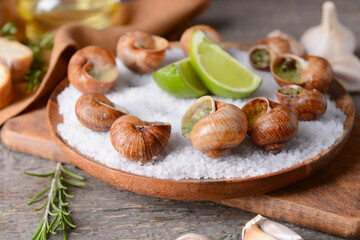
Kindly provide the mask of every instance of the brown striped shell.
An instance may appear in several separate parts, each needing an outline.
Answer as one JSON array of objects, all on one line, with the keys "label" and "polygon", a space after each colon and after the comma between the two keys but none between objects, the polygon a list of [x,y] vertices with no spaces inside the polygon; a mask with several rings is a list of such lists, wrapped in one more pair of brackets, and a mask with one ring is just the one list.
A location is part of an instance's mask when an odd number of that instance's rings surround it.
[{"label": "brown striped shell", "polygon": [[118,41],[116,51],[117,51],[117,55],[128,68],[139,73],[145,73],[153,71],[159,67],[165,57],[166,50],[168,46],[168,42],[166,39],[141,31],[132,31],[126,33],[122,35]]},{"label": "brown striped shell", "polygon": [[[333,78],[333,72],[331,66],[327,60],[321,57],[315,56],[304,56],[300,57],[293,54],[284,54],[276,57],[271,65],[271,71],[277,83],[281,86],[295,84],[309,90],[316,89],[323,93],[326,93]],[[283,61],[293,61],[295,67],[301,71],[300,78],[298,82],[289,81],[289,80],[281,77],[277,74],[275,69],[279,66],[285,62]]]},{"label": "brown striped shell", "polygon": [[111,141],[114,148],[123,156],[131,160],[145,163],[151,161],[154,157],[159,155],[167,147],[171,132],[171,125],[167,123],[153,122],[145,122],[134,116],[130,115],[126,115],[116,120],[111,127],[110,132]]},{"label": "brown striped shell", "polygon": [[248,133],[251,137],[252,141],[258,146],[263,147],[267,151],[274,153],[280,152],[283,147],[285,146],[288,141],[295,137],[298,131],[299,125],[296,115],[291,110],[289,107],[280,104],[263,97],[259,97],[253,99],[243,106],[242,110],[243,110],[247,118],[248,124]]},{"label": "brown striped shell", "polygon": [[280,103],[287,106],[291,108],[291,109],[295,114],[299,120],[314,120],[318,119],[326,112],[327,106],[327,101],[324,95],[316,89],[310,90],[305,89],[300,86],[296,85],[286,85],[277,90],[277,93],[276,93]]},{"label": "brown striped shell", "polygon": [[84,126],[92,130],[97,131],[109,131],[114,121],[128,112],[122,109],[116,108],[118,107],[101,94],[97,93],[85,93],[76,101],[75,112],[77,117],[80,123]]},{"label": "brown striped shell", "polygon": [[287,40],[284,39],[279,37],[269,37],[261,40],[251,47],[249,51],[249,60],[253,68],[260,70],[266,70],[266,71],[270,70],[270,65],[273,59],[278,55],[283,53],[287,53],[291,51],[290,45]]},{"label": "brown striped shell", "polygon": [[96,46],[88,46],[77,51],[71,58],[68,65],[68,77],[70,82],[80,91],[84,93],[93,92],[104,93],[110,90],[115,83],[119,75],[118,69],[117,69],[114,55],[106,49]]},{"label": "brown striped shell", "polygon": [[[182,127],[183,135],[189,138],[195,148],[208,156],[212,158],[219,158],[229,153],[231,149],[239,145],[245,137],[247,129],[247,123],[245,114],[239,108],[234,105],[216,101],[210,96],[205,96],[200,98],[188,109],[183,118]],[[208,110],[207,114],[200,114],[203,112]]]}]

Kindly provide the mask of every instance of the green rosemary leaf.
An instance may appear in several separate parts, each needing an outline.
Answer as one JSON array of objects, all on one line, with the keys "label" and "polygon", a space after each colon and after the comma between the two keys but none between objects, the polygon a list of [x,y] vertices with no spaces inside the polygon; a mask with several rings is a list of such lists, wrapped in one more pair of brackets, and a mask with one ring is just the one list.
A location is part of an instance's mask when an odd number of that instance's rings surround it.
[{"label": "green rosemary leaf", "polygon": [[67,236],[65,223],[62,221],[61,226],[62,224],[62,228],[63,236],[64,240],[67,240],[68,239]]},{"label": "green rosemary leaf", "polygon": [[62,214],[68,216],[71,212],[72,211],[66,212],[66,210],[64,210],[63,209]]},{"label": "green rosemary leaf", "polygon": [[46,236],[47,232],[48,231],[43,230],[45,231],[42,231],[42,239],[46,240],[47,238],[47,234]]},{"label": "green rosemary leaf", "polygon": [[36,231],[32,237],[31,240],[35,240],[38,236],[43,227],[44,219],[44,218],[43,216],[38,227]]},{"label": "green rosemary leaf", "polygon": [[31,205],[31,204],[42,196],[48,191],[49,191],[49,190],[51,186],[49,186],[34,196],[27,204],[27,205]]},{"label": "green rosemary leaf", "polygon": [[56,222],[58,218],[58,215],[56,215],[53,219],[51,223],[48,228],[48,232],[52,232],[52,230],[51,230],[54,225]]},{"label": "green rosemary leaf", "polygon": [[69,218],[68,220],[68,216],[65,215],[63,218],[68,225],[72,228],[76,228],[76,224],[75,226]]},{"label": "green rosemary leaf", "polygon": [[48,199],[46,199],[45,203],[39,208],[33,210],[35,211],[39,211],[43,209],[46,205],[48,201]]},{"label": "green rosemary leaf", "polygon": [[62,211],[57,207],[53,201],[52,200],[51,205],[54,209],[55,211],[60,212]]},{"label": "green rosemary leaf", "polygon": [[62,181],[67,184],[74,186],[85,186],[86,184],[82,182],[75,181],[67,179],[64,178]]},{"label": "green rosemary leaf", "polygon": [[69,198],[73,198],[74,196],[75,195],[71,195],[67,193],[66,192],[63,188],[62,191],[65,196]]},{"label": "green rosemary leaf", "polygon": [[67,189],[67,187],[65,187],[62,183],[63,178],[59,176],[58,177],[58,182],[60,189]]},{"label": "green rosemary leaf", "polygon": [[8,22],[4,24],[0,31],[0,36],[6,37],[7,38],[11,40],[12,39],[14,39],[14,35],[17,33],[17,29],[14,23],[10,22]]},{"label": "green rosemary leaf", "polygon": [[48,213],[52,216],[56,216],[60,213],[56,212],[49,211]]},{"label": "green rosemary leaf", "polygon": [[72,172],[66,169],[62,166],[61,167],[61,171],[67,175],[73,178],[80,180],[84,180],[84,177],[83,177]]},{"label": "green rosemary leaf", "polygon": [[59,227],[61,223],[61,217],[59,217],[57,223],[53,229],[51,230],[55,232],[56,232],[56,231]]},{"label": "green rosemary leaf", "polygon": [[26,172],[22,172],[25,174],[30,176],[41,177],[43,178],[48,177],[52,177],[54,176],[54,172],[46,174],[38,174]]},{"label": "green rosemary leaf", "polygon": [[61,206],[68,206],[68,203],[63,201],[63,194],[61,190],[58,191],[60,191],[59,196],[59,202]]}]

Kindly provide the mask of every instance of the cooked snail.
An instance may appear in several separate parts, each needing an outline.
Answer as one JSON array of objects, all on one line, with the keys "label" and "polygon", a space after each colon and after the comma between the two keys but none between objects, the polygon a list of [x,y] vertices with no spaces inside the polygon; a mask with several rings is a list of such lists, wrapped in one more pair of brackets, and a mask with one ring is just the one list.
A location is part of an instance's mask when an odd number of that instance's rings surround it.
[{"label": "cooked snail", "polygon": [[110,89],[115,83],[118,77],[119,73],[116,66],[115,59],[112,53],[105,49],[97,46],[88,46],[77,51],[71,58],[68,67],[68,77],[70,82],[79,90],[84,93],[89,92],[93,92],[104,93],[110,90]]},{"label": "cooked snail", "polygon": [[192,34],[197,30],[199,30],[203,31],[206,36],[207,37],[216,43],[221,43],[222,39],[220,34],[217,30],[210,26],[206,25],[195,25],[185,30],[180,39],[180,44],[186,56],[189,56],[190,46]]},{"label": "cooked snail", "polygon": [[291,51],[290,45],[289,45],[288,41],[282,38],[278,37],[273,37],[269,38],[270,37],[263,39],[250,48],[249,53],[249,60],[253,68],[260,70],[269,70],[271,61],[278,55],[283,53],[287,53]]},{"label": "cooked snail", "polygon": [[155,122],[145,122],[134,116],[130,115],[125,115],[114,122],[110,130],[111,141],[114,148],[123,156],[131,160],[145,163],[151,161],[154,157],[159,155],[166,147],[170,137],[171,129],[171,125],[167,123]]},{"label": "cooked snail", "polygon": [[319,118],[326,112],[327,106],[327,101],[324,95],[316,89],[310,90],[305,89],[300,86],[296,85],[286,85],[277,90],[277,96],[281,104],[285,105],[291,108],[291,109],[295,114],[299,120],[315,120]]},{"label": "cooked snail", "polygon": [[316,89],[324,93],[327,91],[333,77],[333,72],[331,67],[329,63],[326,59],[320,57],[314,56],[304,56],[300,57],[292,54],[284,54],[277,57],[271,64],[271,71],[275,79],[280,86],[288,85],[293,84],[299,85],[306,89],[313,90],[311,89]]},{"label": "cooked snail", "polygon": [[247,124],[246,117],[242,111],[237,107],[231,104],[216,101],[210,96],[205,96],[200,98],[193,104],[192,104],[183,117],[182,122],[182,132],[185,137],[191,140],[192,143],[195,148],[208,156],[212,158],[218,158],[227,154],[231,151],[231,149],[239,145],[245,137],[247,129]]},{"label": "cooked snail", "polygon": [[128,32],[121,36],[117,44],[117,55],[128,68],[139,73],[145,73],[153,71],[158,67],[159,67],[165,57],[166,50],[168,46],[168,42],[166,39],[141,31],[131,31],[133,32]]},{"label": "cooked snail", "polygon": [[1,109],[5,107],[11,102],[13,95],[13,91],[12,87],[11,76],[10,71],[7,66],[1,63],[0,64],[0,109]]},{"label": "cooked snail", "polygon": [[115,120],[123,115],[127,114],[127,111],[120,108],[106,98],[106,97],[99,93],[85,93],[76,101],[75,112],[77,117],[81,124],[90,129],[96,131],[109,131],[112,125]]},{"label": "cooked snail", "polygon": [[277,29],[273,31],[269,33],[268,33],[267,37],[279,37],[285,40],[287,40],[290,46],[290,52],[296,55],[300,56],[304,55],[305,51],[304,46],[299,42],[292,36]]},{"label": "cooked snail", "polygon": [[296,116],[289,107],[280,104],[272,101],[264,97],[259,97],[253,99],[244,105],[242,109],[247,118],[248,124],[248,133],[251,137],[252,141],[257,145],[272,153],[278,153],[286,144],[291,139],[296,136],[299,126],[298,121]]}]

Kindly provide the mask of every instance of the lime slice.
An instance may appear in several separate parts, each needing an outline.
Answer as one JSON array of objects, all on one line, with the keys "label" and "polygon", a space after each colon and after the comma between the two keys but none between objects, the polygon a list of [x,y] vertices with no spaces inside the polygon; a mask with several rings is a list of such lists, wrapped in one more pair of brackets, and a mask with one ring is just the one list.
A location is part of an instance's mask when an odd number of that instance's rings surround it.
[{"label": "lime slice", "polygon": [[192,67],[190,60],[190,58],[186,58],[171,64],[160,69],[153,74],[153,78],[159,87],[171,95],[182,98],[193,98],[202,96],[208,93],[208,91]]},{"label": "lime slice", "polygon": [[190,49],[190,56],[192,65],[195,70],[207,88],[213,93],[219,96],[227,98],[244,98],[249,96],[255,92],[260,87],[262,80],[260,77],[254,74],[248,69],[235,60],[218,45],[206,37],[204,33],[199,30],[193,33]]}]

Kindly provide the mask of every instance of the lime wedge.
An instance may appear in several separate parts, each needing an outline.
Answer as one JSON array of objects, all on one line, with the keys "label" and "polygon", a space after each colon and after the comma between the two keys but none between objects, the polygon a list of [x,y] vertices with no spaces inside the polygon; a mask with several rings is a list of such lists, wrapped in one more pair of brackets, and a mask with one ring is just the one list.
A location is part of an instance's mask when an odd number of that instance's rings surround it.
[{"label": "lime wedge", "polygon": [[171,95],[182,98],[193,98],[202,96],[208,93],[208,91],[192,67],[190,60],[190,58],[186,58],[179,61],[166,66],[160,69],[153,74],[153,78],[159,87]]},{"label": "lime wedge", "polygon": [[212,93],[225,98],[244,98],[249,96],[255,92],[260,87],[262,80],[260,77],[254,74],[248,69],[235,60],[218,45],[206,37],[204,33],[199,30],[193,33],[190,48],[190,56],[192,65],[195,70],[205,85]]}]

